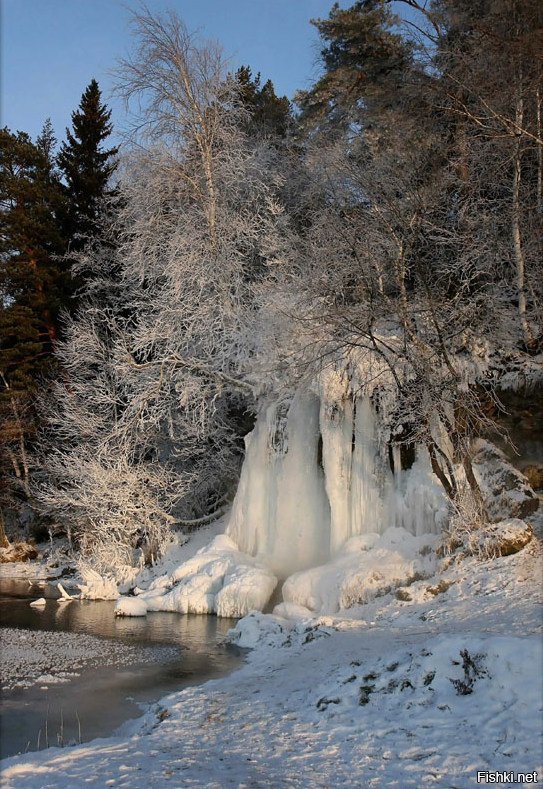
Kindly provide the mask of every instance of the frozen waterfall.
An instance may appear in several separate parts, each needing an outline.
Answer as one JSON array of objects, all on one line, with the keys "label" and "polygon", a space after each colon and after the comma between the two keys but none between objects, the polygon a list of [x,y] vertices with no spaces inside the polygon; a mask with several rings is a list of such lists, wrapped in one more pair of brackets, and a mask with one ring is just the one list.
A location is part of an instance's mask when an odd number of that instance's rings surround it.
[{"label": "frozen waterfall", "polygon": [[292,400],[272,403],[260,413],[253,431],[246,437],[246,455],[227,533],[241,551],[257,558],[283,579],[298,571],[322,565],[334,558],[351,537],[372,533],[382,534],[389,527],[402,527],[415,536],[440,531],[446,518],[446,504],[441,486],[432,473],[430,461],[424,448],[417,449],[415,461],[409,469],[399,469],[399,452],[395,452],[394,471],[390,466],[388,446],[379,444],[378,417],[369,397],[354,399],[347,394],[330,399],[323,392],[315,393],[306,389],[297,393]]},{"label": "frozen waterfall", "polygon": [[412,467],[401,469],[399,449],[390,449],[380,432],[381,421],[369,397],[354,397],[339,378],[331,378],[312,389],[302,389],[291,399],[268,403],[259,414],[253,431],[246,438],[246,455],[227,530],[170,574],[159,578],[135,600],[122,598],[117,605],[118,614],[133,615],[160,610],[238,616],[266,608],[278,581],[282,580],[282,602],[275,611],[279,615],[329,613],[362,603],[403,583],[431,574],[431,546],[447,518],[447,504],[440,485],[432,473],[430,459],[423,448],[411,453]]}]

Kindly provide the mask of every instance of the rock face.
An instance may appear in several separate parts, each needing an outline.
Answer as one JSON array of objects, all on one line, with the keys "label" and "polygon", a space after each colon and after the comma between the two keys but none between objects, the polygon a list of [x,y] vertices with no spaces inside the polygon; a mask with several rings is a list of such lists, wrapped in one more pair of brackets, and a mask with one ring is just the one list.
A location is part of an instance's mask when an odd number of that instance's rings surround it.
[{"label": "rock face", "polygon": [[491,524],[483,529],[478,539],[478,551],[481,555],[490,557],[507,556],[516,553],[526,546],[531,540],[533,536],[533,531],[532,527],[521,520],[514,518]]},{"label": "rock face", "polygon": [[516,518],[523,519],[537,511],[539,504],[539,499],[523,474],[512,466],[502,452],[494,444],[482,439],[478,439],[475,446],[475,453],[473,459],[473,468],[484,499],[490,520],[495,522],[510,518]]},{"label": "rock face", "polygon": [[522,471],[527,479],[530,486],[535,490],[539,490],[543,489],[543,463],[531,463],[523,468]]}]

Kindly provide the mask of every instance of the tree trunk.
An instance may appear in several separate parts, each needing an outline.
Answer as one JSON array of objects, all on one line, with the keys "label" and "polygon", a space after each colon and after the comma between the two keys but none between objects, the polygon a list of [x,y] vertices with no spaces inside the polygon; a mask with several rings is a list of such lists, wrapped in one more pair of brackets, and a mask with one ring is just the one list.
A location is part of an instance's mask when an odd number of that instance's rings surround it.
[{"label": "tree trunk", "polygon": [[2,510],[0,510],[0,548],[6,548],[11,547],[6,535],[5,530],[4,518]]},{"label": "tree trunk", "polygon": [[[543,146],[539,145],[537,148],[537,159],[538,163],[537,174],[536,201],[536,209],[539,213],[543,213]],[[536,121],[537,133],[538,139],[542,137],[541,101],[541,93],[539,85],[536,90]]]},{"label": "tree trunk", "polygon": [[[531,333],[527,317],[527,307],[525,273],[525,261],[521,233],[521,171],[522,157],[521,136],[518,134],[515,145],[512,196],[511,228],[516,271],[517,296],[519,320],[525,345],[529,348],[533,345],[533,337]],[[523,98],[519,95],[516,106],[516,126],[523,126]]]}]

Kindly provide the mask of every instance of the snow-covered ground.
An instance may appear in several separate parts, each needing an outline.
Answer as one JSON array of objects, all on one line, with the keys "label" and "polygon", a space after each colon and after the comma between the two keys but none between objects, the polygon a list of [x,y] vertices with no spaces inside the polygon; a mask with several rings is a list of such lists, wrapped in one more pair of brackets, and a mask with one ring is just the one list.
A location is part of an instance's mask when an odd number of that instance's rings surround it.
[{"label": "snow-covered ground", "polygon": [[541,619],[542,546],[536,538],[518,554],[487,561],[464,559],[434,578],[419,581],[333,616],[310,619],[253,614],[241,620],[231,637],[235,643],[253,647],[244,666],[231,676],[170,695],[122,736],[65,749],[55,749],[8,759],[2,765],[2,787],[141,787],[152,783],[154,787],[373,787],[474,787],[478,771],[538,772],[539,782],[543,781],[541,743],[543,705]]}]

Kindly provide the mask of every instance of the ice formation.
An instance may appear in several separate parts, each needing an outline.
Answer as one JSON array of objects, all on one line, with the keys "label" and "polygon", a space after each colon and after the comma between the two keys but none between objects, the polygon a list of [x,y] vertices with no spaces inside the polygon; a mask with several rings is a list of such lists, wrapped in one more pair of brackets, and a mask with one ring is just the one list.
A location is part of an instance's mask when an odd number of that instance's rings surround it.
[{"label": "ice formation", "polygon": [[401,468],[399,451],[392,450],[392,464],[388,444],[379,431],[379,416],[369,397],[356,396],[341,376],[331,376],[297,392],[293,398],[269,403],[262,409],[252,433],[246,437],[246,456],[226,532],[170,574],[154,581],[149,590],[138,595],[147,611],[164,610],[185,613],[215,613],[221,616],[243,616],[251,610],[264,610],[280,578],[283,582],[283,603],[300,609],[331,613],[403,583],[424,572],[420,536],[439,533],[447,517],[447,505],[440,484],[434,476],[426,450],[417,448],[411,468]]},{"label": "ice formation", "polygon": [[282,402],[271,404],[262,412],[253,431],[246,439],[246,457],[227,532],[242,552],[254,556],[271,567],[278,577],[284,579],[296,572],[324,564],[336,557],[348,540],[355,536],[373,533],[379,535],[389,528],[401,527],[413,535],[440,532],[446,519],[447,509],[441,486],[433,474],[428,456],[424,448],[417,448],[415,461],[410,469],[401,469],[397,452],[393,470],[390,466],[388,446],[381,443],[378,431],[378,416],[368,397],[355,399],[345,390],[331,398],[327,391],[298,393],[290,404]]},{"label": "ice formation", "polygon": [[286,580],[282,589],[284,603],[273,611],[277,614],[289,616],[289,606],[294,606],[294,611],[307,609],[324,614],[332,614],[357,604],[364,604],[377,596],[385,594],[398,586],[408,584],[421,577],[427,577],[435,571],[435,554],[428,549],[437,538],[432,535],[414,536],[402,528],[390,527],[383,535],[371,534],[356,536],[348,540],[331,560],[324,565],[295,573]]},{"label": "ice formation", "polygon": [[330,505],[326,490],[325,472],[319,462],[319,398],[312,393],[304,392],[296,396],[291,403],[285,402],[273,403],[261,414],[252,433],[246,438],[246,455],[227,533],[242,552],[255,556],[272,568],[275,574],[283,578],[298,570],[312,567],[327,561],[330,556]]}]

